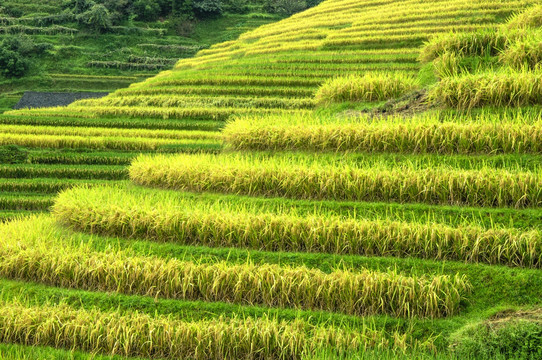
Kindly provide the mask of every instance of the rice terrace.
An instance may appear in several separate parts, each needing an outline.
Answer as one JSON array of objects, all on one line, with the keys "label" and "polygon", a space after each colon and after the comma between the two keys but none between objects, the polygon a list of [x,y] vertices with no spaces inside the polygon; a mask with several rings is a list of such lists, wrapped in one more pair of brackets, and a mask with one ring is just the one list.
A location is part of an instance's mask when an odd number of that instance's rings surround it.
[{"label": "rice terrace", "polygon": [[542,359],[542,2],[527,0],[1,0],[0,5],[0,359],[281,359]]}]

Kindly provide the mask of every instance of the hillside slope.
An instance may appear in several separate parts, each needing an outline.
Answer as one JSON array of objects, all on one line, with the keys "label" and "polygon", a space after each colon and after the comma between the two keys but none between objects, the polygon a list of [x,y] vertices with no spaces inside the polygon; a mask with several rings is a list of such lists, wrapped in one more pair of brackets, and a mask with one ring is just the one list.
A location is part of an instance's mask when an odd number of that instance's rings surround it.
[{"label": "hillside slope", "polygon": [[[65,108],[16,111],[0,116],[0,143],[8,145],[0,155],[12,163],[0,166],[3,205],[21,207],[47,201],[51,212],[0,223],[0,357],[17,360],[50,357],[93,358],[94,354],[152,359],[535,359],[542,356],[542,224],[541,107],[497,106],[463,113],[438,107],[415,115],[337,111],[324,100],[314,112],[316,90],[326,88],[332,100],[352,99],[354,106],[377,107],[372,96],[380,86],[396,81],[412,92],[420,44],[433,34],[458,29],[490,30],[464,35],[472,54],[453,63],[459,75],[465,61],[476,65],[487,48],[478,35],[494,43],[492,27],[529,2],[372,1],[362,2],[329,0],[314,8],[277,24],[268,25],[178,63],[176,68],[99,100],[84,100]],[[333,96],[334,91],[350,93],[356,85],[365,86],[370,104],[359,104],[357,96]],[[542,26],[542,5],[525,15],[529,28]],[[393,74],[338,78],[319,88],[325,80],[339,75],[376,74],[386,68]],[[496,59],[488,57],[490,71]],[[485,67],[475,76],[487,76]],[[445,60],[458,54],[446,52]]]},{"label": "hillside slope", "polygon": [[[237,40],[222,43],[201,51],[194,58],[179,60],[174,70],[163,72],[157,76],[118,92],[103,100],[76,103],[68,109],[51,110],[46,114],[63,113],[89,113],[104,116],[111,115],[173,117],[187,117],[183,114],[168,114],[164,107],[204,108],[209,118],[224,112],[217,109],[245,107],[254,108],[289,109],[312,108],[311,99],[316,89],[327,79],[334,76],[371,71],[397,71],[414,74],[419,70],[418,49],[425,40],[438,33],[488,28],[535,1],[501,1],[492,3],[484,0],[468,1],[343,1],[333,0],[279,22],[264,26],[244,34]],[[141,106],[148,109],[141,113]]]},{"label": "hillside slope", "polygon": [[[347,74],[388,71],[414,76],[420,68],[417,59],[420,45],[432,35],[457,30],[490,28],[514,12],[528,6],[532,1],[392,1],[347,1],[329,0],[313,8],[276,23],[267,25],[242,35],[239,39],[222,43],[201,51],[193,58],[180,60],[174,69],[114,93],[100,100],[77,102],[65,108],[11,111],[0,117],[0,144],[20,146],[0,149],[0,188],[4,190],[1,201],[8,217],[15,210],[41,210],[51,205],[51,195],[75,182],[86,183],[126,179],[125,167],[138,151],[190,152],[199,151],[216,151],[221,148],[216,133],[187,135],[184,130],[217,131],[231,115],[254,114],[303,114],[315,107],[314,93],[326,79]],[[12,178],[41,178],[42,185],[29,185]],[[147,129],[133,133],[109,128]],[[182,131],[167,135],[157,130]],[[114,82],[114,78],[105,77],[99,81]],[[167,141],[175,135],[176,142]]]},{"label": "hillside slope", "polygon": [[[24,64],[19,70],[10,70],[11,66],[0,70],[0,111],[9,110],[24,91],[113,91],[157,74],[160,70],[169,69],[181,58],[192,57],[198,51],[216,43],[237,38],[243,32],[280,19],[286,15],[270,13],[264,9],[261,1],[245,1],[239,10],[232,8],[228,0],[220,1],[224,13],[197,19],[184,18],[184,28],[176,29],[175,18],[167,7],[172,1],[128,0],[124,1],[88,0],[73,1],[47,0],[43,1],[7,1],[0,3],[0,44],[19,54],[16,58]],[[86,8],[106,5],[105,29],[96,29],[82,19]]]}]

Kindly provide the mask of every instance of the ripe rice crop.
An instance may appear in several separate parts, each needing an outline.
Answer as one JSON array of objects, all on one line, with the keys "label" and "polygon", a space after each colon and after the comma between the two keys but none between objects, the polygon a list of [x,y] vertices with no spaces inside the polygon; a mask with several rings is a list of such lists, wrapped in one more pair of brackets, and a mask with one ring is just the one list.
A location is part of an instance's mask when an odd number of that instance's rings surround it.
[{"label": "ripe rice crop", "polygon": [[112,180],[122,180],[127,178],[127,169],[123,166],[89,166],[85,165],[81,166],[76,165],[66,166],[23,164],[16,164],[14,165],[0,165],[0,177],[9,179],[32,178],[45,178],[68,179],[89,179]]},{"label": "ripe rice crop", "polygon": [[536,5],[531,7],[524,11],[518,13],[507,21],[507,27],[510,29],[538,28],[542,26],[542,5]]},{"label": "ripe rice crop", "polygon": [[[219,301],[242,304],[300,308],[331,311],[354,315],[383,314],[405,317],[439,317],[454,314],[459,310],[459,304],[470,287],[465,278],[460,276],[437,275],[433,277],[419,276],[406,276],[391,270],[384,272],[365,270],[354,271],[338,270],[328,273],[302,266],[294,267],[268,264],[256,265],[250,263],[231,265],[225,262],[203,263],[134,255],[122,250],[96,251],[68,231],[58,229],[50,218],[35,217],[28,220],[15,221],[1,228],[3,237],[0,241],[0,274],[6,277],[46,283],[64,287],[112,291],[123,293],[189,300]],[[60,243],[62,251],[57,250]]]},{"label": "ripe rice crop", "polygon": [[464,32],[449,34],[440,34],[433,37],[424,45],[419,57],[422,62],[428,62],[432,61],[446,53],[453,53],[460,56],[472,56],[477,55],[482,56],[489,55],[493,56],[506,47],[508,43],[514,39],[510,34],[501,32],[494,29],[489,29],[484,31],[472,32]]},{"label": "ripe rice crop", "polygon": [[398,97],[416,88],[417,85],[415,79],[400,73],[394,74],[367,74],[361,77],[357,76],[352,76],[332,79],[321,86],[315,96],[316,102],[321,104],[338,103],[348,101],[380,101]]},{"label": "ripe rice crop", "polygon": [[44,126],[91,127],[109,128],[130,129],[153,129],[176,130],[217,131],[224,125],[223,121],[219,121],[198,119],[187,119],[183,120],[169,119],[144,119],[124,118],[120,117],[114,118],[102,118],[60,117],[50,116],[46,113],[40,113],[39,116],[19,116],[0,114],[0,124]]},{"label": "ripe rice crop", "polygon": [[[164,95],[144,96],[146,95],[134,95],[136,96],[110,97],[99,102],[104,105],[115,106],[149,106],[172,107],[207,106],[233,107],[252,108],[274,108],[297,109],[309,109],[314,107],[314,101],[311,99],[287,99],[276,97],[250,97],[234,96],[230,97],[208,96],[186,96]],[[85,104],[92,105],[93,103],[87,101]],[[194,132],[190,130],[187,134]]]},{"label": "ripe rice crop", "polygon": [[526,68],[533,70],[540,66],[542,59],[542,44],[540,41],[541,32],[532,32],[527,35],[511,43],[499,56],[500,61],[513,68],[519,70]]},{"label": "ripe rice crop", "polygon": [[218,132],[192,130],[188,131],[160,130],[134,129],[117,129],[94,127],[79,127],[57,126],[42,126],[10,125],[0,125],[0,134],[17,134],[40,135],[52,135],[96,137],[131,138],[162,139],[173,139],[177,141],[181,139],[214,140],[218,140],[222,138]]},{"label": "ripe rice crop", "polygon": [[359,119],[350,119],[340,120],[329,118],[322,119],[315,116],[267,117],[246,116],[238,118],[227,124],[223,131],[224,140],[230,148],[237,150],[271,150],[275,151],[288,150],[326,151],[347,152],[384,152],[409,153],[470,154],[524,153],[542,153],[542,122],[524,123],[502,119],[498,122],[492,121],[477,121],[467,116],[459,116],[453,121],[446,121],[432,114],[405,119],[391,116],[379,120]]},{"label": "ripe rice crop", "polygon": [[217,74],[211,78],[202,77],[188,78],[176,78],[175,76],[171,76],[165,79],[157,78],[152,81],[148,81],[146,85],[165,86],[192,85],[193,86],[204,85],[227,86],[235,85],[246,86],[256,85],[257,86],[281,86],[290,87],[303,86],[307,87],[312,86],[317,86],[321,84],[324,79],[315,79],[295,77],[273,77],[273,78],[262,76],[263,77],[251,76],[225,76]]},{"label": "ripe rice crop", "polygon": [[[7,303],[0,304],[0,342],[33,346],[51,346],[56,348],[77,349],[93,353],[127,356],[170,359],[202,359],[300,359],[317,351],[332,348],[337,355],[348,352],[362,352],[369,348],[392,348],[394,345],[384,333],[367,327],[362,332],[336,328],[311,325],[301,320],[291,322],[279,321],[268,318],[220,318],[190,322],[178,320],[171,316],[153,316],[136,312],[123,313],[119,311],[79,310],[62,304],[58,305],[28,306],[18,302]],[[402,338],[401,334],[394,333],[395,337]]]},{"label": "ripe rice crop", "polygon": [[468,74],[444,78],[430,91],[429,96],[432,101],[443,104],[447,106],[459,109],[471,109],[475,107],[486,106],[506,107],[511,106],[515,107],[535,105],[542,103],[542,73],[525,71],[502,71],[496,72],[477,74]]},{"label": "ripe rice crop", "polygon": [[[234,96],[238,95],[247,96],[268,96],[277,97],[281,96],[291,98],[304,98],[314,96],[315,87],[297,87],[293,88],[269,86],[225,86],[221,87],[215,86],[174,86],[172,87],[161,87],[129,88],[130,91],[121,92],[120,90],[116,92],[116,96],[133,95],[160,95],[164,94],[183,95],[221,95]],[[17,114],[21,111],[20,109]],[[9,114],[10,112],[5,112]]]},{"label": "ripe rice crop", "polygon": [[78,188],[65,191],[58,197],[52,210],[56,219],[63,224],[77,230],[111,236],[161,241],[171,241],[182,244],[221,247],[239,247],[270,251],[300,251],[373,256],[417,257],[441,260],[455,260],[538,268],[542,267],[542,233],[534,230],[525,232],[509,229],[485,229],[472,225],[453,227],[435,223],[421,223],[385,220],[370,220],[321,215],[301,215],[285,212],[257,212],[244,207],[221,203],[201,204],[193,200],[180,199],[172,193],[135,193],[129,189],[116,187],[98,187],[94,188]]},{"label": "ripe rice crop", "polygon": [[328,165],[319,164],[310,158],[298,160],[289,156],[260,158],[249,155],[200,155],[153,156],[139,156],[130,167],[130,179],[140,185],[200,192],[206,191],[252,195],[275,196],[303,199],[324,199],[362,201],[419,202],[434,204],[450,204],[493,207],[497,206],[534,207],[542,205],[542,179],[537,172],[508,171],[499,169],[459,170],[440,168],[426,168],[418,169],[407,166],[386,167],[382,166],[357,167],[350,164]]},{"label": "ripe rice crop", "polygon": [[35,129],[35,134],[18,134],[0,133],[0,146],[5,145],[11,145],[15,144],[20,146],[31,147],[55,148],[59,149],[66,148],[109,149],[116,150],[155,150],[166,145],[190,145],[195,146],[200,145],[204,146],[218,142],[213,140],[170,139],[129,137],[121,137],[84,136],[84,130],[80,136],[60,135],[49,135],[39,134],[39,129]]},{"label": "ripe rice crop", "polygon": [[49,196],[41,196],[39,195],[29,196],[25,194],[17,193],[2,193],[0,196],[0,210],[48,210],[53,203],[53,198]]},{"label": "ripe rice crop", "polygon": [[23,179],[19,178],[15,179],[0,179],[0,192],[25,192],[48,193],[54,193],[76,186],[81,186],[83,185],[88,187],[97,185],[98,184],[103,184],[103,181],[99,180],[89,180],[67,179],[34,178],[28,179]]}]

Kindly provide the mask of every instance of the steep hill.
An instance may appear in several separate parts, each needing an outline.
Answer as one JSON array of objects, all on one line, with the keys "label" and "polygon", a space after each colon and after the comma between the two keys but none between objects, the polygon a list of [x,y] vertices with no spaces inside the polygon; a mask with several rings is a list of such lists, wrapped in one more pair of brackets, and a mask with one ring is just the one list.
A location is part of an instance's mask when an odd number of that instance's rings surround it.
[{"label": "steep hill", "polygon": [[[521,1],[329,1],[276,24],[267,25],[177,63],[176,68],[98,100],[83,100],[64,108],[13,111],[0,117],[1,158],[10,163],[0,167],[2,202],[12,207],[50,206],[50,212],[0,223],[0,357],[11,359],[111,356],[171,359],[533,359],[542,357],[542,225],[541,108],[535,104],[540,76],[539,64],[521,51],[525,39],[537,50],[542,22],[542,7]],[[504,50],[512,51],[520,70],[510,70]],[[528,9],[505,25],[498,25],[515,12]],[[410,111],[388,111],[405,105]]]},{"label": "steep hill", "polygon": [[[199,52],[196,57],[179,61],[173,69],[98,101],[81,102],[68,108],[47,111],[46,115],[84,113],[100,116],[140,116],[172,118],[186,118],[194,115],[188,109],[204,109],[196,113],[208,118],[222,117],[238,108],[277,109],[297,110],[313,107],[312,98],[316,89],[328,78],[347,74],[371,71],[395,71],[416,74],[420,67],[417,61],[420,46],[434,34],[488,28],[535,1],[508,1],[490,2],[482,0],[470,1],[376,1],[328,1],[318,6],[279,22],[264,26],[244,34],[239,39],[218,44]],[[183,107],[183,112],[171,113],[171,107]],[[46,114],[39,111],[18,114]]]},{"label": "steep hill", "polygon": [[[0,150],[3,165],[0,171],[0,187],[4,190],[2,202],[4,210],[33,210],[44,209],[51,205],[51,194],[76,182],[91,183],[103,180],[126,179],[125,167],[137,151],[217,151],[220,147],[216,133],[187,133],[183,130],[217,131],[231,115],[250,114],[301,114],[315,108],[314,93],[327,79],[342,75],[392,71],[415,77],[420,68],[417,58],[421,44],[435,34],[464,30],[491,28],[515,11],[522,9],[533,1],[513,1],[491,2],[479,1],[386,1],[329,1],[292,17],[243,34],[239,39],[222,43],[201,51],[194,58],[180,60],[173,70],[162,72],[157,76],[114,93],[104,99],[78,102],[66,108],[12,111],[1,117],[0,144],[21,146]],[[43,184],[30,186],[14,178],[39,178]],[[138,131],[114,130],[110,128],[147,129]],[[167,135],[158,130],[178,131]],[[116,80],[103,77],[107,83]]]},{"label": "steep hill", "polygon": [[[2,65],[0,73],[0,111],[8,110],[20,98],[22,91],[112,91],[155,75],[162,70],[169,69],[181,58],[191,57],[200,50],[219,42],[234,39],[247,30],[284,18],[284,14],[271,13],[270,9],[264,9],[265,2],[257,0],[251,1],[237,1],[237,6],[232,6],[232,0],[217,0],[213,3],[221,6],[222,14],[201,15],[197,18],[188,18],[192,14],[171,15],[171,1],[124,0],[120,1],[92,0],[65,1],[61,0],[29,1],[9,1],[0,3],[0,42],[1,46],[17,53],[13,58],[22,64],[18,67]],[[104,8],[99,6],[105,6],[102,23],[87,14]],[[0,55],[0,65],[8,57],[3,51]]]}]

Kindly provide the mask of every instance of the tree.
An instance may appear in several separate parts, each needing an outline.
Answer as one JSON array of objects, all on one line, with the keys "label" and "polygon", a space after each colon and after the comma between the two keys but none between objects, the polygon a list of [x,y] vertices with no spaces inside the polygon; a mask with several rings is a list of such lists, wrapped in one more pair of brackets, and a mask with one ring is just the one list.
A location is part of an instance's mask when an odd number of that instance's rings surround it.
[{"label": "tree", "polygon": [[22,77],[30,67],[30,62],[26,59],[19,53],[5,48],[2,46],[0,49],[0,75],[8,78],[17,77]]},{"label": "tree", "polygon": [[100,4],[95,4],[87,11],[77,17],[80,22],[85,25],[91,29],[99,32],[103,32],[108,30],[111,26],[111,21],[109,12],[105,6]]},{"label": "tree", "polygon": [[68,0],[64,2],[63,7],[70,10],[75,14],[81,14],[91,9],[92,5],[93,6],[97,4],[92,0]]},{"label": "tree", "polygon": [[247,13],[250,9],[249,5],[247,0],[226,0],[224,4],[224,7],[226,11],[231,13],[238,14],[243,14]]},{"label": "tree", "polygon": [[307,1],[305,0],[266,0],[264,7],[266,11],[270,13],[274,13],[284,15],[291,15],[298,12],[302,11],[308,8]]},{"label": "tree", "polygon": [[183,19],[185,20],[194,18],[193,4],[193,0],[172,0],[172,17],[175,19]]},{"label": "tree", "polygon": [[146,21],[155,21],[161,13],[161,9],[160,4],[153,0],[136,0],[133,5],[133,12],[137,20]]},{"label": "tree", "polygon": [[223,9],[221,0],[194,0],[193,9],[195,14],[199,19],[203,19],[207,18],[216,17],[222,14]]}]

